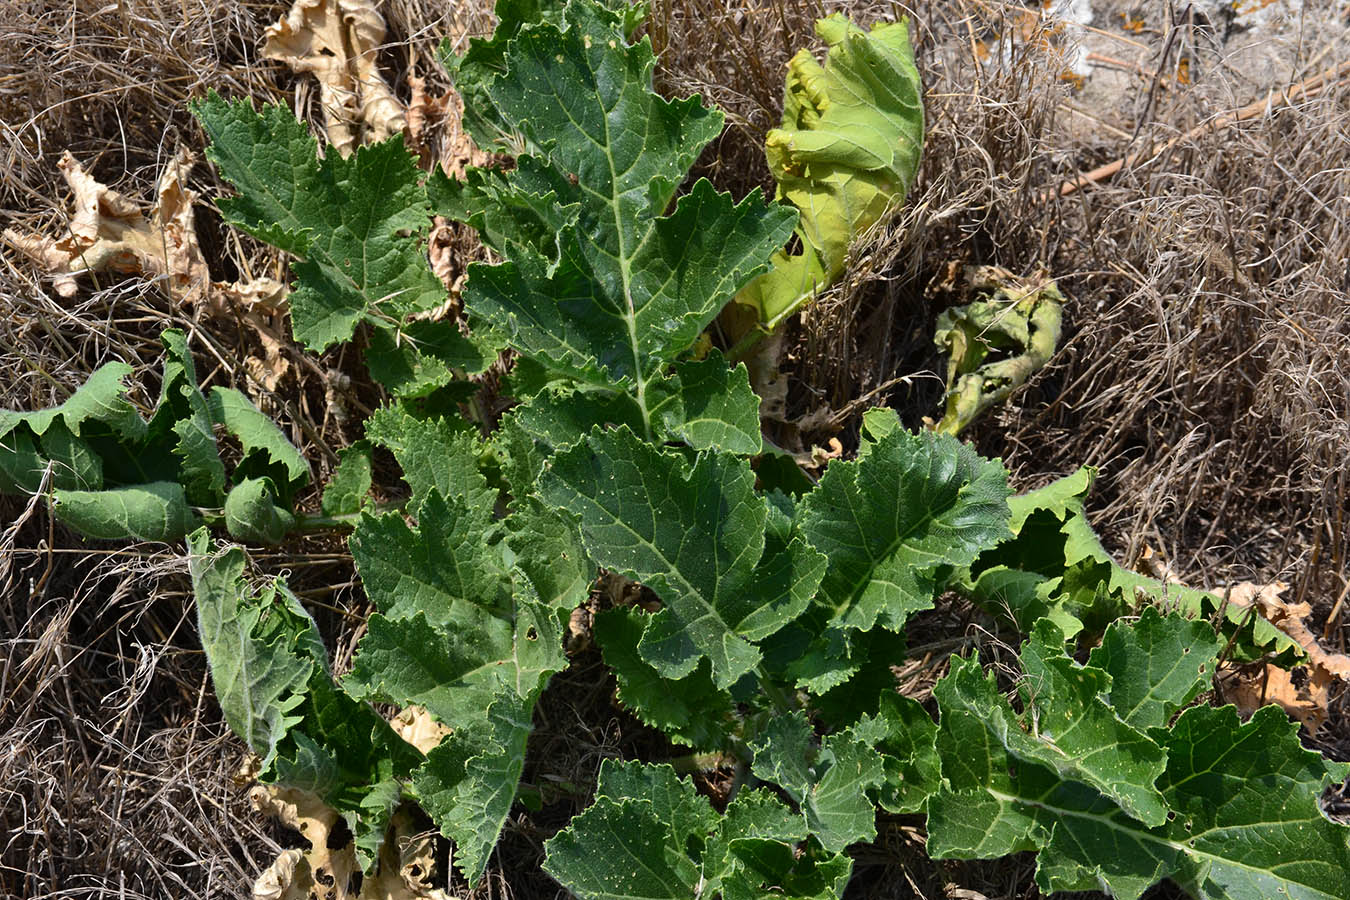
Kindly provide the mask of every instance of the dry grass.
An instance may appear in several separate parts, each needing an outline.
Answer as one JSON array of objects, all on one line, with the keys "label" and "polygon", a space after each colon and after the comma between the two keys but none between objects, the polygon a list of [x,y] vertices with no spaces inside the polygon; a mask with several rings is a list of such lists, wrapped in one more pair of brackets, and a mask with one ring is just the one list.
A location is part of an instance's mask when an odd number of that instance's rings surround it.
[{"label": "dry grass", "polygon": [[[1095,518],[1125,562],[1152,546],[1186,579],[1201,584],[1282,577],[1325,618],[1347,582],[1346,492],[1350,454],[1350,270],[1350,86],[1343,83],[1254,119],[1187,140],[1103,183],[1061,199],[1043,193],[1073,173],[1168,139],[1261,96],[1193,18],[1139,37],[1159,74],[1187,52],[1195,82],[1163,90],[1144,79],[1119,107],[1088,118],[1034,33],[1004,69],[976,63],[974,40],[1016,24],[1020,7],[978,0],[951,0],[917,7],[914,28],[928,93],[929,136],[921,178],[907,209],[790,336],[791,412],[808,418],[819,441],[851,426],[858,401],[889,400],[911,424],[936,410],[941,390],[930,336],[937,309],[923,289],[949,259],[1052,272],[1072,300],[1064,343],[1053,364],[1010,404],[975,427],[971,437],[1029,488],[1085,462],[1101,468]],[[92,548],[51,524],[42,507],[5,498],[0,510],[0,895],[21,897],[243,897],[284,836],[254,818],[230,777],[244,753],[220,722],[197,642],[180,557],[167,548]],[[285,11],[281,5],[139,2],[110,5],[0,2],[0,225],[50,230],[61,227],[65,192],[54,162],[68,148],[101,179],[131,197],[148,197],[160,166],[178,147],[203,145],[184,104],[207,90],[289,104],[313,120],[318,102],[307,82],[256,59],[262,28]],[[133,364],[143,406],[157,396],[158,332],[170,325],[190,330],[207,380],[229,384],[252,339],[235,323],[171,304],[154,284],[103,278],[61,302],[25,260],[0,256],[0,407],[35,408],[64,399],[96,366],[116,358]],[[783,66],[822,10],[807,0],[730,4],[715,0],[657,0],[652,17],[665,91],[703,93],[728,110],[729,130],[701,161],[701,170],[727,189],[769,186],[758,143],[777,118]],[[593,658],[582,658],[546,698],[527,779],[586,781],[602,758],[657,740],[611,707],[609,683]],[[860,860],[857,897],[944,897],[948,884],[998,898],[1035,897],[1028,861],[938,868],[916,854],[913,822],[897,821]],[[358,427],[334,417],[325,398],[331,369],[351,377],[357,406],[379,402],[351,355],[335,351],[306,364],[267,401],[322,475]],[[291,568],[293,584],[314,604],[339,659],[349,653],[362,602],[341,544],[312,541],[257,560],[264,569]],[[381,63],[404,97],[407,72],[433,75],[429,50],[439,37],[487,27],[481,1],[445,14],[420,0],[387,3],[391,44]],[[570,800],[513,821],[482,894],[550,898],[554,888],[530,869]],[[273,254],[231,234],[203,207],[203,245],[216,278],[278,271]],[[1286,61],[1292,83],[1347,55],[1343,28],[1314,32]],[[1350,758],[1350,716],[1336,716],[1314,742],[1339,758]],[[867,21],[901,11],[893,4],[852,2],[849,11]],[[209,198],[222,187],[202,165],[191,185]],[[1329,643],[1344,650],[1345,617],[1329,624]]]}]

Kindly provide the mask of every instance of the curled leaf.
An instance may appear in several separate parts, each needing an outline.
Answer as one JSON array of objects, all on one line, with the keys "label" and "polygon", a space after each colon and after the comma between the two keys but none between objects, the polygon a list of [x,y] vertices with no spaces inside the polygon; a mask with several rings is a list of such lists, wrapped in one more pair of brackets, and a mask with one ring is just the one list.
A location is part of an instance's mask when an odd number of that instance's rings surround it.
[{"label": "curled leaf", "polygon": [[907,21],[878,23],[866,32],[838,13],[816,22],[816,32],[829,48],[824,67],[804,48],[789,63],[782,126],[767,133],[765,150],[769,165],[778,185],[776,196],[802,211],[796,233],[801,242],[801,252],[790,255],[785,249],[773,255],[772,268],[738,293],[736,300],[756,311],[760,327],[770,330],[842,275],[851,244],[903,201],[917,171],[925,129],[920,80],[909,38]]},{"label": "curled leaf", "polygon": [[54,287],[61,297],[73,297],[77,290],[76,275],[105,270],[123,273],[140,273],[166,279],[170,294],[188,300],[206,290],[210,280],[206,265],[197,246],[192,205],[197,195],[182,184],[196,159],[189,151],[181,150],[162,172],[156,190],[156,202],[147,215],[131,200],[93,178],[67,150],[57,165],[73,193],[73,213],[66,233],[56,238],[6,229],[2,235],[5,243],[25,254],[55,276]]},{"label": "curled leaf", "polygon": [[357,869],[352,842],[330,849],[330,839],[341,818],[338,812],[311,792],[274,785],[258,785],[249,792],[249,799],[259,812],[274,817],[284,826],[296,830],[309,844],[309,849],[288,850],[262,874],[254,888],[254,900],[298,900],[302,898],[348,900],[357,896],[352,887]]},{"label": "curled leaf", "polygon": [[90,538],[109,540],[172,541],[183,537],[200,523],[197,516],[188,503],[182,485],[176,482],[155,482],[146,484],[99,491],[67,490],[54,494],[53,506],[62,522]]},{"label": "curled leaf", "polygon": [[946,408],[944,416],[933,429],[941,433],[958,434],[986,409],[1006,399],[1052,358],[1060,336],[1063,299],[1054,281],[1023,281],[997,266],[969,267],[966,272],[967,283],[982,299],[944,311],[938,319],[934,340],[939,349],[948,353]]},{"label": "curled leaf", "polygon": [[377,69],[376,55],[385,35],[385,21],[371,0],[297,0],[284,18],[266,29],[262,57],[284,62],[295,71],[311,73],[318,79],[327,137],[344,158],[360,143],[381,140],[402,132],[406,121],[403,108]]},{"label": "curled leaf", "polygon": [[230,491],[226,499],[224,509],[226,527],[232,538],[247,543],[272,545],[280,543],[295,524],[294,514],[278,505],[277,491],[270,478],[251,478],[237,485]]},{"label": "curled leaf", "polygon": [[1244,582],[1234,586],[1228,594],[1228,603],[1240,610],[1256,609],[1260,616],[1297,643],[1306,655],[1306,677],[1299,677],[1284,668],[1268,663],[1253,669],[1244,667],[1226,672],[1222,679],[1224,695],[1248,713],[1268,703],[1277,704],[1306,727],[1312,734],[1328,719],[1332,686],[1350,681],[1350,655],[1324,649],[1306,622],[1313,609],[1307,602],[1287,602],[1280,596],[1289,586],[1278,581],[1265,585]]}]

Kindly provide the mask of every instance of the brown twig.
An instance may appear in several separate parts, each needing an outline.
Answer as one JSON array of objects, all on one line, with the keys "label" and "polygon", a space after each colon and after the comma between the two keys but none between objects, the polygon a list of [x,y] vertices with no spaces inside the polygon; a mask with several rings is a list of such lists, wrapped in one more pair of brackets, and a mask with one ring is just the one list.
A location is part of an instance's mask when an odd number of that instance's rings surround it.
[{"label": "brown twig", "polygon": [[1279,104],[1288,104],[1301,97],[1306,98],[1328,87],[1340,84],[1350,72],[1350,59],[1286,89],[1273,89],[1262,99],[1239,109],[1206,122],[1177,137],[1172,138],[1161,145],[1153,145],[1143,151],[1130,154],[1065,181],[1056,192],[1048,191],[1042,194],[1041,201],[1046,202],[1056,193],[1062,197],[1113,176],[1128,166],[1132,166],[1141,160],[1163,154],[1179,143],[1190,141],[1210,132],[1219,130],[1242,121],[1256,117]]}]

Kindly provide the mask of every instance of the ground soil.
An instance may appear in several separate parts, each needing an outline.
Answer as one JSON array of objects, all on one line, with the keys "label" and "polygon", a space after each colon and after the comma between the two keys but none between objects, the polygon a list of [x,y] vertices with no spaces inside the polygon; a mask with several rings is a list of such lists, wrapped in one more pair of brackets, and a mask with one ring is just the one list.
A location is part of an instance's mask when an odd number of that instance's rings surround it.
[{"label": "ground soil", "polygon": [[[1314,625],[1330,649],[1344,651],[1348,635],[1350,437],[1350,72],[1343,68],[1311,92],[1293,89],[1350,57],[1350,5],[1343,0],[1250,0],[1179,5],[1098,0],[1062,4],[1065,19],[996,0],[941,0],[909,7],[925,85],[929,134],[921,175],[905,210],[858,249],[847,279],[786,330],[787,405],[771,433],[802,448],[853,445],[862,408],[886,402],[913,426],[938,413],[942,368],[931,337],[936,314],[958,299],[934,288],[952,264],[996,264],[1021,275],[1049,273],[1069,298],[1060,351],[1026,388],[966,433],[984,454],[1002,457],[1019,489],[1036,487],[1085,463],[1100,469],[1091,517],[1123,564],[1158,566],[1199,587],[1280,579],[1315,609]],[[41,503],[0,497],[0,895],[18,897],[241,897],[291,835],[255,814],[234,774],[247,755],[221,722],[197,639],[181,547],[84,542],[50,519]],[[109,4],[0,0],[0,226],[55,234],[67,223],[69,193],[55,166],[64,150],[125,196],[147,202],[165,160],[205,143],[185,104],[209,90],[288,105],[317,125],[321,117],[312,80],[258,57],[263,28],[285,14],[285,4],[150,0]],[[102,273],[65,299],[29,259],[0,250],[0,408],[35,409],[61,401],[100,364],[117,358],[134,365],[142,405],[158,396],[159,331],[173,325],[189,332],[205,383],[233,383],[259,342],[235,317],[176,302],[153,279]],[[653,0],[652,37],[662,57],[657,82],[670,95],[699,91],[728,110],[728,128],[698,166],[725,190],[771,187],[759,146],[780,112],[783,68],[821,10],[808,0]],[[611,686],[594,654],[581,654],[545,697],[528,777],[586,783],[604,756],[633,752],[656,739],[611,704]],[[1030,858],[940,867],[922,857],[916,821],[894,820],[859,857],[853,897],[1035,898]],[[358,410],[380,400],[355,355],[336,350],[305,362],[259,399],[325,477],[338,449],[361,437]],[[310,538],[252,557],[260,572],[284,571],[319,619],[339,667],[347,661],[366,608],[341,539]],[[485,0],[438,8],[419,0],[390,0],[381,69],[404,101],[414,73],[438,93],[449,85],[432,48],[491,28]],[[189,176],[211,278],[285,276],[284,259],[224,227],[210,200],[225,189],[208,165]],[[537,870],[540,844],[562,821],[520,813],[478,891],[451,885],[453,896],[556,897],[559,889]],[[1350,718],[1340,684],[1325,725],[1305,742],[1333,757],[1350,760]],[[898,3],[831,2],[864,22],[906,12]],[[954,606],[922,620],[936,634],[982,623]],[[1124,158],[1120,171],[1065,193],[1075,174]],[[941,659],[908,673],[919,691]],[[1245,119],[1228,115],[1264,99]]]}]

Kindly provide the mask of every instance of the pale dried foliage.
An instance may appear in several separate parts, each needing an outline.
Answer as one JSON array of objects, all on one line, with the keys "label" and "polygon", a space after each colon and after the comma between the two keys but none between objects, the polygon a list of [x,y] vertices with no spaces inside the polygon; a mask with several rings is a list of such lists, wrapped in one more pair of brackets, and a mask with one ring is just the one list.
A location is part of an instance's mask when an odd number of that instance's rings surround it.
[{"label": "pale dried foliage", "polygon": [[1253,615],[1260,615],[1293,640],[1306,653],[1306,665],[1293,672],[1268,663],[1232,666],[1220,675],[1219,684],[1225,699],[1235,703],[1246,715],[1267,703],[1277,703],[1305,726],[1310,734],[1315,733],[1328,718],[1333,695],[1343,692],[1350,679],[1350,656],[1327,649],[1307,623],[1313,611],[1311,604],[1304,602],[1291,603],[1282,597],[1289,585],[1278,581],[1263,585],[1244,582],[1232,586],[1225,594],[1226,602]]},{"label": "pale dried foliage", "polygon": [[[1185,582],[1288,581],[1288,599],[1329,654],[1345,651],[1346,501],[1350,439],[1350,273],[1350,86],[1340,83],[1243,122],[1195,136],[1067,198],[1045,198],[1045,190],[1075,173],[1172,138],[1260,96],[1192,26],[1140,37],[1159,56],[1166,41],[1191,53],[1194,84],[1153,90],[1147,77],[1117,110],[1082,110],[1043,31],[1019,6],[986,0],[947,0],[911,10],[928,97],[929,136],[920,180],[904,211],[863,243],[847,278],[787,334],[788,410],[815,444],[848,443],[861,406],[890,401],[912,425],[939,411],[941,387],[931,329],[943,299],[924,290],[953,261],[1051,273],[1069,299],[1061,352],[1026,388],[971,429],[979,448],[1008,462],[1020,487],[1033,487],[1084,462],[1102,468],[1092,514],[1125,563],[1156,547]],[[2,500],[0,517],[0,895],[245,898],[279,851],[305,841],[258,818],[232,777],[244,751],[226,732],[210,693],[180,563],[167,548],[91,549],[50,522],[41,504]],[[262,58],[266,28],[286,18],[287,6],[143,0],[112,4],[0,1],[0,227],[52,238],[75,230],[59,161],[67,150],[91,177],[151,214],[157,182],[178,151],[204,144],[185,104],[206,91],[288,104],[320,130],[331,106],[314,76]],[[129,361],[144,409],[158,392],[158,332],[171,325],[189,330],[204,381],[249,387],[246,359],[266,356],[263,341],[241,314],[177,302],[163,275],[82,274],[72,298],[21,253],[0,254],[0,406],[30,409],[61,401],[102,362]],[[728,111],[729,131],[700,160],[700,172],[738,193],[769,182],[759,143],[778,118],[784,67],[826,5],[808,0],[654,0],[652,34],[663,59],[658,81],[669,94],[703,93]],[[446,35],[457,45],[490,29],[486,0],[447,4],[394,0],[379,5],[387,33],[369,39],[385,89],[375,107],[414,104],[405,114],[425,160],[454,166],[464,148],[432,49]],[[532,782],[586,784],[601,760],[651,739],[612,709],[599,658],[589,649],[544,700]],[[353,351],[333,350],[319,358],[284,349],[291,373],[253,392],[325,476],[337,450],[361,434],[333,410],[368,410],[380,401]],[[860,860],[859,896],[1030,896],[1027,861],[937,867],[923,862],[902,822]],[[362,611],[342,542],[312,539],[254,559],[265,570],[286,566],[345,666]],[[541,843],[569,810],[561,803],[511,825],[478,896],[554,897],[554,887],[535,872]],[[208,202],[197,200],[195,234],[211,282],[286,278],[277,254],[224,228]],[[1293,83],[1346,56],[1344,38],[1311,30],[1286,67]],[[1319,747],[1350,756],[1343,685],[1331,686]],[[981,38],[1017,32],[1007,67],[979,63]],[[445,236],[444,277],[457,283],[468,248],[459,232]],[[180,186],[206,199],[224,190],[208,166],[198,164]],[[856,1],[842,6],[865,23],[905,12],[901,4]],[[945,641],[972,613],[935,610]],[[927,683],[951,646],[945,644],[913,674]],[[358,90],[352,120],[370,128]]]},{"label": "pale dried foliage", "polygon": [[385,22],[373,0],[297,0],[283,19],[267,28],[261,54],[265,59],[282,61],[294,71],[311,74],[317,79],[327,140],[345,157],[363,142],[382,140],[403,131],[406,124],[405,110],[380,73],[376,58],[386,32]]}]

